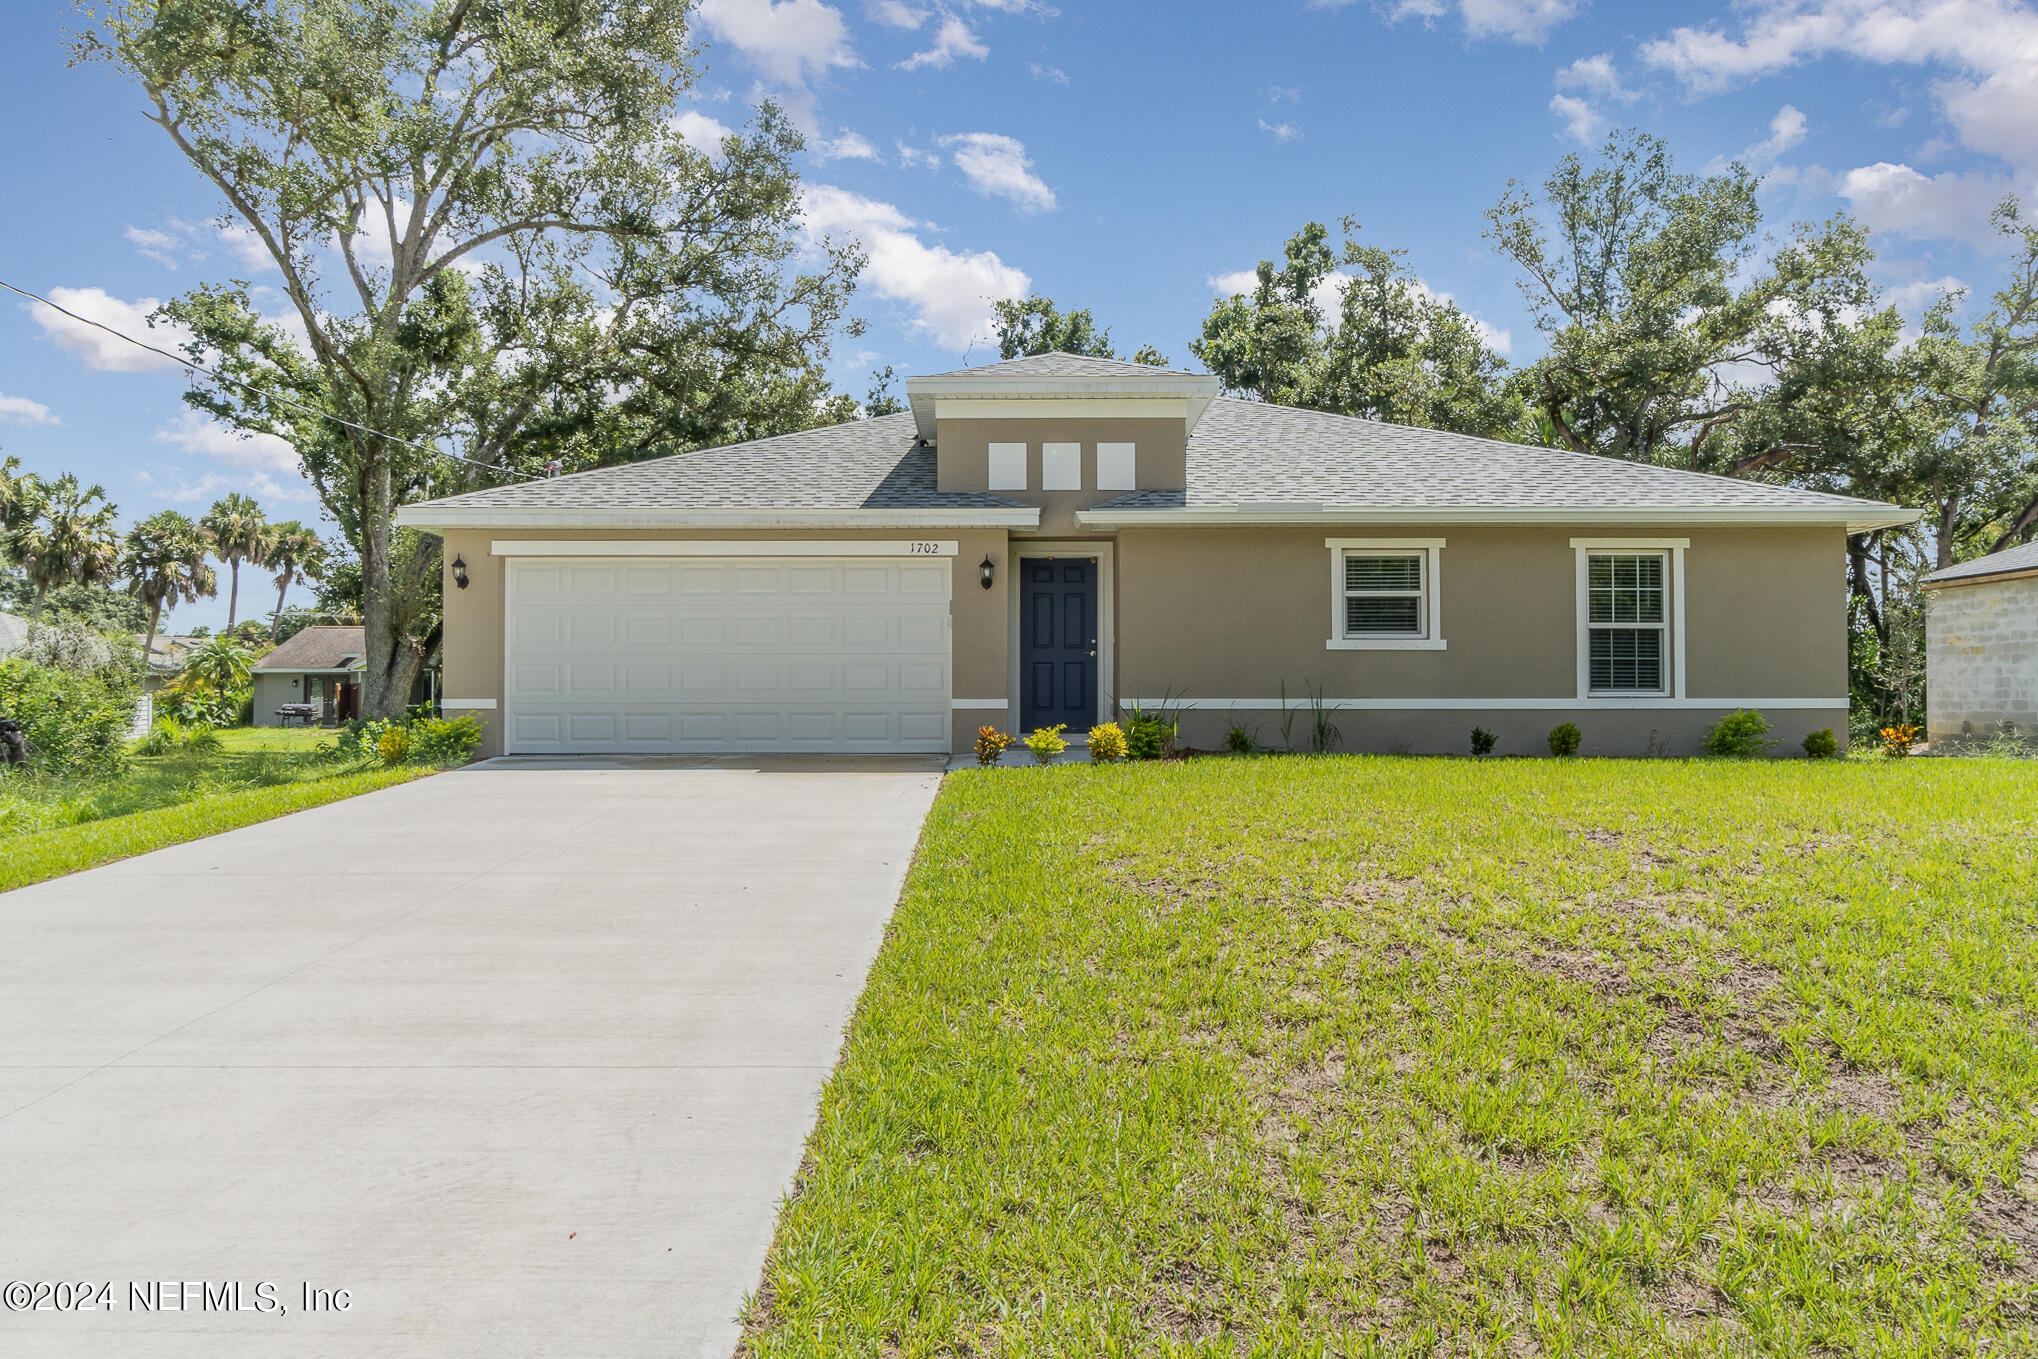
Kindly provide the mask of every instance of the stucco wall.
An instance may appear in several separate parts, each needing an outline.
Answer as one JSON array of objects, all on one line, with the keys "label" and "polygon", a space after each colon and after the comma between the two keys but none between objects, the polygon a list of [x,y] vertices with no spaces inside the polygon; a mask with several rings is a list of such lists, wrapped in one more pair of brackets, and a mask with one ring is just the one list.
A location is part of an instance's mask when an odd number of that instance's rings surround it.
[{"label": "stucco wall", "polygon": [[295,674],[278,673],[274,674],[257,673],[252,676],[251,689],[253,701],[253,726],[269,727],[281,725],[275,710],[281,705],[303,701],[301,677]]},{"label": "stucco wall", "polygon": [[[1186,484],[1186,434],[1181,419],[943,419],[937,455],[938,479],[942,491],[984,491],[988,489],[989,445],[995,441],[1028,444],[1028,491],[999,490],[994,494],[1043,509],[1039,533],[1044,536],[1075,536],[1074,511],[1127,493],[1121,490],[1096,491],[1096,445],[1100,442],[1132,442],[1135,446],[1135,478],[1138,489],[1180,489]],[[1043,492],[1042,446],[1053,441],[1080,443],[1083,491]]]},{"label": "stucco wall", "polygon": [[[1006,696],[1006,590],[983,590],[979,583],[980,563],[989,554],[1000,582],[1004,581],[1007,535],[1001,530],[866,531],[802,530],[702,531],[662,529],[593,530],[583,529],[453,530],[444,535],[445,633],[443,651],[442,705],[449,715],[462,711],[462,703],[480,700],[496,706],[474,712],[484,725],[483,756],[501,753],[505,559],[491,554],[491,544],[498,540],[614,539],[619,540],[697,541],[932,538],[958,541],[952,590],[952,688],[956,698],[1002,699]],[[958,741],[980,721],[1002,718],[956,713]],[[452,578],[451,563],[457,557],[466,562],[469,588],[457,589]]]},{"label": "stucco wall", "polygon": [[1993,736],[2008,721],[2026,733],[2038,733],[2038,576],[1935,589],[1927,595],[1928,739],[1937,741]]},{"label": "stucco wall", "polygon": [[[1576,557],[1572,537],[1622,538],[1618,529],[1443,527],[1414,532],[1311,528],[1127,530],[1119,533],[1115,693],[1145,700],[1173,691],[1205,703],[1187,729],[1195,745],[1219,743],[1232,718],[1211,703],[1276,699],[1284,682],[1291,701],[1318,689],[1330,700],[1560,700],[1564,706],[1521,710],[1349,710],[1338,719],[1347,749],[1463,750],[1474,723],[1495,731],[1516,751],[1542,748],[1542,735],[1568,716],[1586,730],[1589,751],[1690,754],[1706,727],[1739,702],[1774,699],[1829,700],[1821,709],[1764,709],[1792,747],[1805,732],[1829,725],[1845,737],[1846,651],[1841,530],[1649,529],[1633,537],[1685,538],[1687,697],[1716,705],[1638,710],[1577,699]],[[1442,538],[1439,615],[1445,650],[1331,650],[1330,538]],[[1270,707],[1240,710],[1276,741],[1280,714]]]}]

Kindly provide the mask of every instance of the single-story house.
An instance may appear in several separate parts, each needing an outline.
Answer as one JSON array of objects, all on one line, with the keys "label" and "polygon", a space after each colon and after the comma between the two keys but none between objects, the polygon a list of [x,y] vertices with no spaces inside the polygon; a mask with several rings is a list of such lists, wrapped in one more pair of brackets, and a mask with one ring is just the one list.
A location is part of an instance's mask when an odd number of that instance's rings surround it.
[{"label": "single-story house", "polygon": [[314,704],[318,724],[328,725],[360,715],[360,675],[364,645],[364,629],[360,626],[313,625],[300,630],[255,662],[251,669],[254,725],[280,726],[283,705]]},{"label": "single-story house", "polygon": [[1921,582],[1927,591],[1927,740],[1936,745],[2006,733],[2038,736],[2038,541],[1937,571]]},{"label": "single-story house", "polygon": [[666,458],[478,491],[403,508],[398,522],[444,535],[444,706],[485,716],[487,753],[966,752],[984,723],[1012,731],[1065,723],[1073,734],[1130,709],[1174,700],[1188,745],[1216,748],[1234,723],[1278,744],[1284,717],[1321,696],[1347,750],[1464,752],[1474,725],[1498,734],[1500,753],[1539,753],[1555,724],[1577,722],[1587,753],[1694,752],[1705,729],[1733,708],[1760,708],[1793,747],[1807,730],[1848,728],[1845,534],[1914,521],[1915,511],[1839,496],[1222,397],[1211,376],[1051,353],[907,381],[908,412]]}]

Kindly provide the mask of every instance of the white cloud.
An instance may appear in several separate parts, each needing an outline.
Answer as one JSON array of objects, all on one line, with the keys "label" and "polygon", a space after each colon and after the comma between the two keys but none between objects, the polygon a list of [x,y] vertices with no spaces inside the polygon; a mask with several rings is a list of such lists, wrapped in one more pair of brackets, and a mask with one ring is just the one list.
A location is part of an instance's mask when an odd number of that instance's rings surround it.
[{"label": "white cloud", "polygon": [[713,35],[735,47],[776,81],[788,86],[800,86],[809,74],[819,74],[831,67],[852,67],[859,64],[850,44],[840,12],[819,0],[702,0],[697,13]]},{"label": "white cloud", "polygon": [[1038,62],[1034,62],[1030,64],[1030,72],[1035,78],[1048,80],[1054,83],[1066,86],[1070,84],[1070,78],[1064,71],[1057,67],[1044,65]]},{"label": "white cloud", "polygon": [[316,496],[301,474],[299,458],[290,443],[273,435],[258,433],[246,436],[188,409],[170,423],[158,429],[154,440],[225,465],[228,470],[206,472],[195,482],[184,481],[178,468],[178,487],[165,495],[175,501],[199,500],[234,489],[266,499],[309,502]]},{"label": "white cloud", "polygon": [[953,148],[953,162],[981,194],[1006,198],[1027,211],[1052,210],[1057,202],[1054,192],[1040,179],[1031,173],[1032,162],[1026,155],[1024,145],[1016,139],[999,134],[978,132],[941,137],[937,144]]},{"label": "white cloud", "polygon": [[2015,0],[1759,0],[1749,8],[1737,36],[1720,27],[1681,27],[1643,45],[1644,60],[1675,75],[1693,91],[1712,92],[1827,56],[1842,55],[1877,64],[1933,65],[1953,68],[1959,75],[1936,84],[1935,93],[1965,146],[2023,164],[2038,159],[2038,10]]},{"label": "white cloud", "polygon": [[129,225],[124,234],[126,239],[137,246],[137,253],[156,261],[173,270],[178,267],[178,260],[173,252],[178,249],[182,242],[163,230],[140,228]]},{"label": "white cloud", "polygon": [[811,186],[806,193],[806,230],[814,240],[827,233],[859,240],[869,259],[861,281],[874,295],[909,306],[915,313],[914,325],[946,348],[960,352],[991,331],[990,300],[1025,297],[1032,280],[990,251],[953,251],[940,244],[928,244],[916,233],[927,225],[907,217],[895,207],[833,186]]},{"label": "white cloud", "polygon": [[1603,53],[1592,56],[1578,58],[1556,74],[1555,83],[1558,89],[1578,89],[1605,98],[1628,102],[1638,97],[1636,92],[1625,88],[1609,55]]},{"label": "white cloud", "polygon": [[901,141],[895,143],[901,165],[910,168],[936,169],[941,165],[941,157],[935,152],[913,147]]},{"label": "white cloud", "polygon": [[917,30],[929,14],[926,9],[912,7],[898,0],[878,0],[869,7],[870,17],[877,22],[902,30]]},{"label": "white cloud", "polygon": [[1608,123],[1601,111],[1589,100],[1570,95],[1559,93],[1550,100],[1548,108],[1564,121],[1566,134],[1572,139],[1583,144],[1596,143],[1606,130]]},{"label": "white cloud", "polygon": [[1785,104],[1770,121],[1768,137],[1743,151],[1741,159],[1749,165],[1760,167],[1771,164],[1786,151],[1794,147],[1803,140],[1807,129],[1807,117],[1791,104]]},{"label": "white cloud", "polygon": [[[1457,0],[1456,6],[1467,35],[1472,38],[1502,37],[1519,43],[1538,44],[1557,26],[1575,15],[1579,7],[1576,0]],[[1413,18],[1431,24],[1451,9],[1441,0],[1399,0],[1385,11],[1390,24]],[[1310,8],[1338,9],[1354,0],[1310,0]]]},{"label": "white cloud", "polygon": [[1300,140],[1304,136],[1301,130],[1293,121],[1271,124],[1262,117],[1257,120],[1259,130],[1272,135],[1279,141],[1284,143]]},{"label": "white cloud", "polygon": [[1919,317],[1946,293],[1968,291],[1968,285],[1962,280],[1950,274],[1935,279],[1917,280],[1886,289],[1882,299],[1885,304],[1895,306],[1901,314],[1908,318]]},{"label": "white cloud", "polygon": [[[50,339],[94,369],[107,372],[141,372],[180,368],[176,361],[126,342],[97,328],[33,302],[22,303]],[[147,317],[161,305],[159,299],[146,297],[130,302],[111,296],[100,288],[53,287],[48,294],[52,301],[88,320],[163,349],[173,350],[191,338],[183,327],[168,323],[150,327]]]},{"label": "white cloud", "polygon": [[946,68],[959,56],[982,60],[988,56],[988,48],[962,19],[950,14],[944,17],[931,48],[917,52],[897,64],[899,69],[911,70],[926,66]]},{"label": "white cloud", "polygon": [[12,423],[24,425],[58,425],[62,422],[42,403],[23,397],[11,396],[0,392],[0,423]]},{"label": "white cloud", "polygon": [[845,128],[837,138],[817,142],[814,148],[817,158],[824,161],[850,159],[881,161],[882,157],[874,145],[861,135]]},{"label": "white cloud", "polygon": [[1987,251],[2001,248],[2003,240],[1988,223],[1989,211],[2014,187],[2007,177],[1977,172],[1927,175],[1906,164],[1880,162],[1850,170],[1840,178],[1837,192],[1870,230],[1915,237],[1946,237],[1965,240]]},{"label": "white cloud", "polygon": [[276,267],[274,260],[263,240],[253,228],[230,222],[214,224],[213,236],[235,259],[242,268],[254,271],[268,270]]},{"label": "white cloud", "polygon": [[689,147],[710,155],[719,154],[724,140],[734,134],[731,128],[717,120],[696,110],[689,109],[668,120],[668,125]]}]

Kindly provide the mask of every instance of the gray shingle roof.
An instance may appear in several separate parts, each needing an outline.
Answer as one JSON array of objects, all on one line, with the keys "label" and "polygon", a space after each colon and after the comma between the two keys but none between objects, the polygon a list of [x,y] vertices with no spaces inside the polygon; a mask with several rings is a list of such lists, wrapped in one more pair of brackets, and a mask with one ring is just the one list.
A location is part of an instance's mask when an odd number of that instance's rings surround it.
[{"label": "gray shingle roof", "polygon": [[444,507],[672,509],[954,509],[1019,508],[1016,502],[984,493],[941,493],[937,488],[934,450],[917,447],[913,416],[901,413],[642,462],[479,491],[431,502]]},{"label": "gray shingle roof", "polygon": [[365,630],[363,626],[317,625],[300,630],[255,663],[252,670],[265,672],[332,671],[348,669],[360,659],[363,650]]},{"label": "gray shingle roof", "polygon": [[1081,379],[1108,379],[1147,376],[1200,376],[1183,369],[1173,369],[1056,351],[925,376],[935,378],[998,376],[1015,377],[1061,377]]},{"label": "gray shingle roof", "polygon": [[1950,582],[1973,583],[1992,576],[2025,571],[2038,570],[2038,541],[2026,544],[1940,570],[1924,578],[1929,583],[1945,583]]},{"label": "gray shingle roof", "polygon": [[[1596,509],[1836,509],[1870,502],[1818,492],[1236,399],[1217,398],[1197,422],[1187,449],[1187,490],[1133,492],[1093,507],[1102,510],[1318,506],[1339,508]],[[901,413],[638,463],[479,491],[430,503],[436,508],[652,511],[726,510],[947,510],[1024,508],[1023,503],[993,494],[938,491],[933,448],[917,447],[914,416]],[[1020,365],[1075,364],[1084,370],[1067,376],[1099,376],[1100,366],[1149,374],[1164,370],[1066,355],[1044,355],[966,372],[1009,371]]]},{"label": "gray shingle roof", "polygon": [[1104,502],[1098,509],[1210,508],[1291,503],[1344,507],[1527,508],[1735,507],[1838,506],[1864,503],[1854,499],[1770,484],[1636,464],[1594,454],[1537,447],[1232,398],[1213,400],[1188,443],[1187,491],[1141,491]]}]

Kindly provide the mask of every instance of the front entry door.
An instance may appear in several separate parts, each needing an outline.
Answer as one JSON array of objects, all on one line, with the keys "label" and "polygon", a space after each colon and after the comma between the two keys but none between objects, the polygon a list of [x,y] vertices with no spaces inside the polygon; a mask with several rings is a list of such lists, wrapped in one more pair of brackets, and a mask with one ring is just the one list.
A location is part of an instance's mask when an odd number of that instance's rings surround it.
[{"label": "front entry door", "polygon": [[1097,722],[1098,667],[1098,564],[1092,557],[1022,558],[1021,731],[1063,723],[1074,732],[1085,732]]}]

